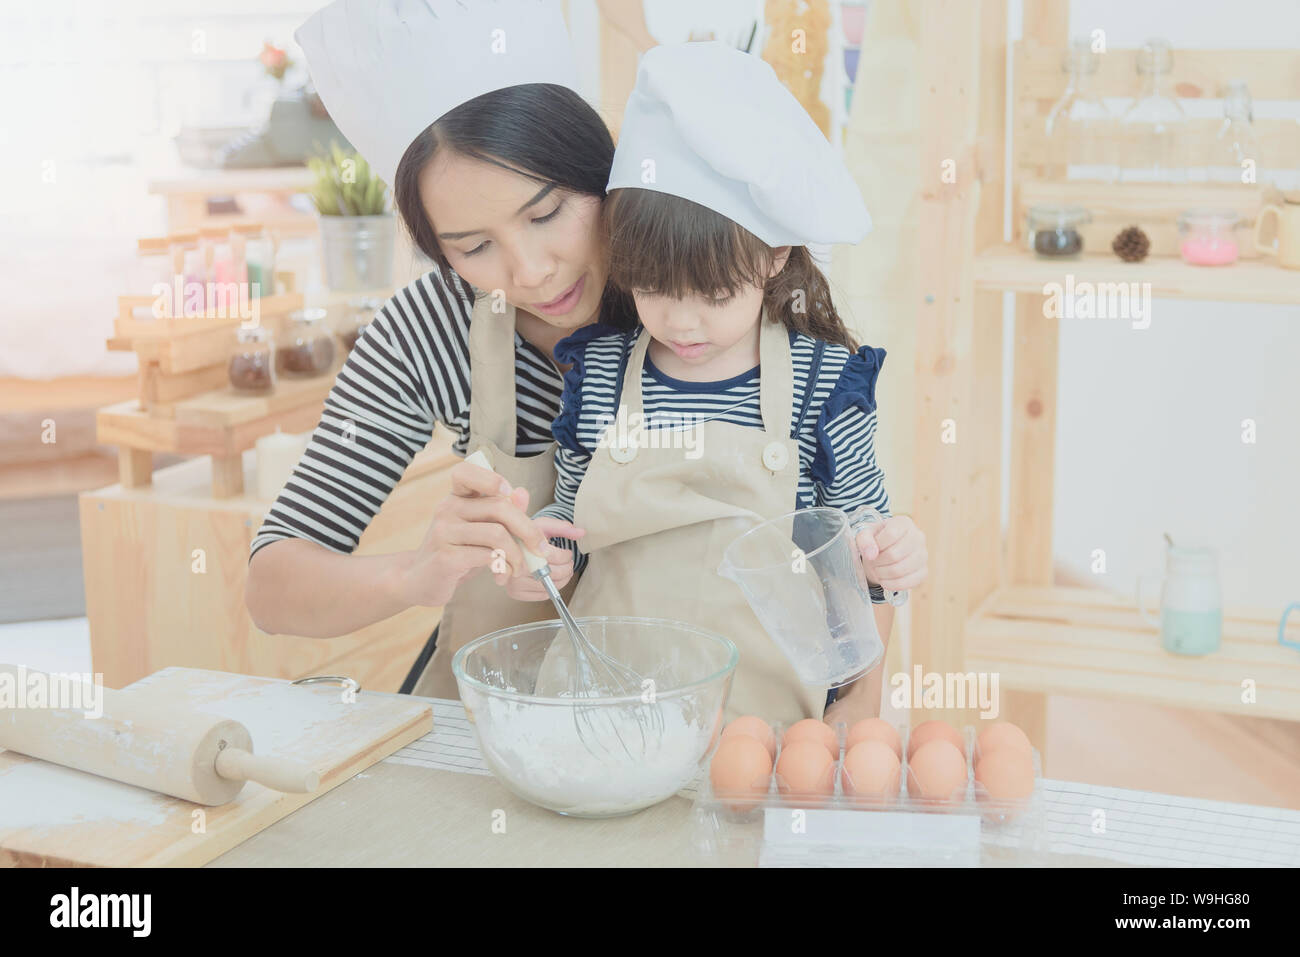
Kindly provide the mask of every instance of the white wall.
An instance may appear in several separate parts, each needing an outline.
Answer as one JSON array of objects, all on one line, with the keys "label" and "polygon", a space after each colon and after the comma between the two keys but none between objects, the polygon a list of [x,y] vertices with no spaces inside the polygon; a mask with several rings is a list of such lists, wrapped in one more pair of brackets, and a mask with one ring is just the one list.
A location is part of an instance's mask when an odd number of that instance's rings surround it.
[{"label": "white wall", "polygon": [[[1137,575],[1163,568],[1163,531],[1176,541],[1209,543],[1219,549],[1225,602],[1280,611],[1282,603],[1300,599],[1300,307],[1156,300],[1150,329],[1136,330],[1124,321],[1062,320],[1060,342],[1060,398],[1057,442],[1055,544],[1059,562],[1088,576],[1093,548],[1106,550],[1107,571],[1098,584],[1129,593]],[[1071,34],[1104,28],[1110,47],[1134,47],[1153,34],[1165,37],[1177,49],[1289,46],[1300,54],[1300,5],[1291,0],[1143,0],[1076,0],[1071,5]],[[1257,444],[1242,444],[1242,419],[1258,423]],[[1012,30],[1019,37],[1019,3],[1013,3]]]}]

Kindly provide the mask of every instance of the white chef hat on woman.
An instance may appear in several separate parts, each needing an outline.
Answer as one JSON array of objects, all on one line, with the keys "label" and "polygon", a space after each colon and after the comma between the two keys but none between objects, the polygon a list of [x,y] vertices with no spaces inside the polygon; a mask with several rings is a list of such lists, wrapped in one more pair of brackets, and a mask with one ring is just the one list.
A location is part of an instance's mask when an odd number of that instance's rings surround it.
[{"label": "white chef hat on woman", "polygon": [[634,89],[628,101],[607,189],[635,187],[673,194],[709,208],[740,224],[770,246],[858,242],[871,230],[871,220],[857,185],[825,136],[764,60],[715,41],[682,43],[653,47],[642,57]]},{"label": "white chef hat on woman", "polygon": [[384,181],[392,185],[399,161],[409,145],[426,127],[455,107],[482,94],[518,84],[550,83],[577,90],[576,66],[558,0],[335,0],[301,24],[293,36],[305,53],[314,86],[338,127]]}]

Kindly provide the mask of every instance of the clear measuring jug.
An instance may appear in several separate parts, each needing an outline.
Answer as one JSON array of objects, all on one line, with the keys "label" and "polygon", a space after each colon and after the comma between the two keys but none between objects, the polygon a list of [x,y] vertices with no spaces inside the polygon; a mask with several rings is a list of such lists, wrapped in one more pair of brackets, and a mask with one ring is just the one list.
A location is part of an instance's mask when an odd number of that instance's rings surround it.
[{"label": "clear measuring jug", "polygon": [[[842,686],[865,674],[879,662],[884,650],[874,619],[868,584],[854,544],[859,532],[869,524],[884,520],[877,510],[865,506],[849,516],[835,508],[819,507],[798,510],[757,525],[728,544],[717,572],[738,584],[762,625],[794,667],[800,681],[811,685]],[[906,592],[884,592],[891,604],[900,605],[906,600]]]}]

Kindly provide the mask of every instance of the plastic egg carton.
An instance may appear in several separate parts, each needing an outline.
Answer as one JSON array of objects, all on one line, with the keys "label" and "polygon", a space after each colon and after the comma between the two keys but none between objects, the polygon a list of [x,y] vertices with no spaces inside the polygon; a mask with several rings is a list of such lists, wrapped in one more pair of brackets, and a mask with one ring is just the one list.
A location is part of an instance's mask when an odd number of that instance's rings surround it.
[{"label": "plastic egg carton", "polygon": [[[929,800],[911,795],[907,792],[909,727],[895,724],[903,750],[898,795],[890,802],[845,793],[842,780],[847,726],[842,721],[834,726],[839,752],[834,764],[834,792],[824,796],[799,796],[782,794],[775,765],[765,794],[753,798],[719,797],[713,791],[709,770],[717,743],[707,756],[693,807],[693,842],[698,853],[728,864],[755,863],[763,841],[765,811],[770,808],[851,811],[864,813],[897,812],[920,814],[972,815],[980,819],[980,862],[963,861],[964,850],[957,847],[910,848],[902,835],[897,845],[872,848],[870,863],[879,866],[953,866],[960,863],[1005,866],[1040,864],[1048,848],[1041,755],[1033,748],[1034,791],[1028,799],[994,801],[974,778],[976,727],[968,724],[962,728],[966,766],[966,785],[948,801]],[[859,849],[841,851],[834,844],[817,847],[826,864],[836,864],[836,856],[851,857],[853,863],[864,863]],[[770,723],[776,737],[777,762],[782,748],[781,740],[789,724]]]}]

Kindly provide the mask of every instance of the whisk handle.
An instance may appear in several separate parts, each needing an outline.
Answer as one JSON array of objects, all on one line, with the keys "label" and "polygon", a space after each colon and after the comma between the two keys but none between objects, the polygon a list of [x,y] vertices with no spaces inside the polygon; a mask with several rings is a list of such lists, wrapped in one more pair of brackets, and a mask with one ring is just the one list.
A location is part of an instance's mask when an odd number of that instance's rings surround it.
[{"label": "whisk handle", "polygon": [[[519,545],[523,553],[526,565],[529,571],[534,574],[543,569],[550,569],[547,560],[529,550],[517,537],[516,541]],[[465,462],[495,472],[486,454],[480,448],[467,456]]]}]

